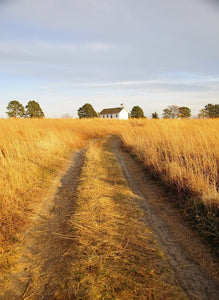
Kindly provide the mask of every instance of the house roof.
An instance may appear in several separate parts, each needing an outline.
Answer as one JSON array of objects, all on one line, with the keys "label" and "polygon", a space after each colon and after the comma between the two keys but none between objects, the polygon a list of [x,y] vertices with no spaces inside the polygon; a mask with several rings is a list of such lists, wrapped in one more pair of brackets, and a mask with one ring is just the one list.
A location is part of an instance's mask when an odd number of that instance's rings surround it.
[{"label": "house roof", "polygon": [[104,109],[99,113],[102,114],[113,114],[121,112],[124,108],[125,107],[118,107],[116,108],[110,108]]}]

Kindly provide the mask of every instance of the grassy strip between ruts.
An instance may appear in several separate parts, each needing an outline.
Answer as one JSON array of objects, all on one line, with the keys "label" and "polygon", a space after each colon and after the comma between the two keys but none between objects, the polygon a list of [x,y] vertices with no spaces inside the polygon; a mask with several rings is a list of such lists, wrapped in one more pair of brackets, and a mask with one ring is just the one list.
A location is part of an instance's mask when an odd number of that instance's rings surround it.
[{"label": "grassy strip between ruts", "polygon": [[152,234],[143,221],[143,213],[138,204],[139,198],[129,189],[116,160],[109,146],[99,141],[89,146],[78,189],[78,199],[76,211],[71,219],[74,241],[68,254],[72,255],[73,261],[68,271],[69,275],[68,285],[56,294],[57,299],[69,298],[74,299],[145,299],[149,300],[168,299],[188,299],[175,279],[174,275],[158,246],[155,242]]}]

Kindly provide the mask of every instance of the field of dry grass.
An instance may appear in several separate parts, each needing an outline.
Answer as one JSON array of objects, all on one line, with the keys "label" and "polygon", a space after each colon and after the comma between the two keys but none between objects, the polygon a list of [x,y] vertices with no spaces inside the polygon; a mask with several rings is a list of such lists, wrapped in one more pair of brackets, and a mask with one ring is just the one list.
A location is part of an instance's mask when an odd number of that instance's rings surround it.
[{"label": "field of dry grass", "polygon": [[49,185],[59,169],[64,165],[71,152],[86,146],[89,139],[98,137],[113,132],[113,129],[106,122],[100,125],[99,120],[86,120],[81,122],[80,120],[51,120],[47,119],[43,120],[26,120],[8,119],[0,121],[0,205],[0,255],[3,259],[11,243],[17,240],[17,233],[27,221],[29,213],[33,207],[48,189]]},{"label": "field of dry grass", "polygon": [[207,120],[148,120],[130,121],[130,129],[122,132],[122,139],[126,147],[134,154],[147,170],[151,174],[160,180],[166,187],[171,196],[178,200],[175,203],[181,210],[184,215],[199,232],[204,239],[210,245],[218,252],[219,243],[218,221],[219,201],[219,119],[211,119]]},{"label": "field of dry grass", "polygon": [[[218,187],[219,157],[219,120],[132,120],[128,121],[106,120],[52,120],[48,119],[40,120],[9,120],[0,120],[0,183],[1,187],[0,194],[0,249],[1,257],[4,257],[7,246],[17,240],[16,234],[28,220],[28,215],[32,208],[41,198],[59,169],[63,166],[72,151],[85,147],[90,139],[111,134],[120,135],[124,143],[139,159],[150,172],[161,178],[169,186],[174,188],[179,194],[188,195],[194,195],[195,199],[202,199],[196,203],[211,212],[215,213],[215,207],[218,207],[219,199]],[[197,223],[201,217],[197,215]],[[210,217],[214,219],[214,214]]]},{"label": "field of dry grass", "polygon": [[180,193],[186,194],[187,193],[192,194],[201,198],[203,203],[210,209],[218,206],[219,202],[219,119],[214,120],[161,120],[131,121],[131,129],[122,133],[122,138],[124,142],[137,156],[152,173],[161,177],[163,181],[172,186]]}]

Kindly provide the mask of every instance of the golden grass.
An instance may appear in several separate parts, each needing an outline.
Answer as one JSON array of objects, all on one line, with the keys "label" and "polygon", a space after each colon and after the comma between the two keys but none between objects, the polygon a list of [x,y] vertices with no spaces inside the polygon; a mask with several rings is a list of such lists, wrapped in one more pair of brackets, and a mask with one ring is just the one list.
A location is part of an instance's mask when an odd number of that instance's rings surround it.
[{"label": "golden grass", "polygon": [[162,178],[163,181],[177,189],[178,193],[188,194],[192,194],[201,198],[203,202],[209,209],[218,207],[219,203],[219,119],[214,120],[148,120],[130,121],[131,129],[122,132],[122,138],[125,145],[131,149],[150,171]]},{"label": "golden grass", "polygon": [[198,196],[209,209],[218,205],[219,201],[218,190],[219,181],[218,177],[219,167],[219,120],[133,120],[125,121],[96,119],[92,120],[54,120],[50,119],[38,120],[18,120],[9,119],[0,121],[0,246],[0,255],[4,257],[7,246],[17,240],[17,233],[28,220],[28,215],[32,208],[42,196],[55,176],[57,172],[64,164],[71,152],[86,146],[89,139],[112,134],[119,134],[127,147],[133,151],[149,170],[163,179],[168,185],[173,186],[181,193],[190,193]]},{"label": "golden grass", "polygon": [[43,120],[20,120],[8,119],[6,120],[0,120],[0,219],[0,257],[4,258],[7,246],[17,240],[17,232],[27,221],[29,212],[47,189],[49,184],[56,174],[57,170],[61,167],[69,156],[71,152],[86,146],[89,139],[105,135],[113,131],[107,122],[103,123],[99,126],[99,120],[51,120],[47,119]]},{"label": "golden grass", "polygon": [[212,248],[218,256],[219,236],[218,228],[219,196],[219,119],[209,120],[142,120],[130,122],[131,129],[122,132],[122,138],[124,143],[129,150],[136,155],[150,173],[162,180],[176,200],[175,204],[180,207],[183,214],[191,223],[194,228],[200,233],[203,238]]},{"label": "golden grass", "polygon": [[[69,282],[66,288],[66,298],[75,299],[146,299],[150,300],[155,299],[188,299],[175,281],[173,274],[154,241],[151,233],[143,222],[143,213],[138,204],[138,196],[134,195],[127,185],[120,168],[110,148],[100,142],[90,145],[87,152],[85,164],[83,168],[78,189],[77,208],[71,220],[74,240],[71,251],[67,254],[72,256],[72,264],[69,269]],[[56,295],[57,299],[65,298],[63,289]]]}]

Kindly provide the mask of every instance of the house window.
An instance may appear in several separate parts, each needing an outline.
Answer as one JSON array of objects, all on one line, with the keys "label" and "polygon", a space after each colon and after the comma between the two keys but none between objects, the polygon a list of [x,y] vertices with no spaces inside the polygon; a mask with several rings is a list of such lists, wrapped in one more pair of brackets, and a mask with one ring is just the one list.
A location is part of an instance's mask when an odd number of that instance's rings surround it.
[{"label": "house window", "polygon": [[113,117],[111,114],[111,119]]},{"label": "house window", "polygon": [[105,118],[104,114],[103,117],[104,118]]},{"label": "house window", "polygon": [[118,118],[118,115],[116,113],[116,118]]},{"label": "house window", "polygon": [[107,117],[108,119],[108,114]]}]

